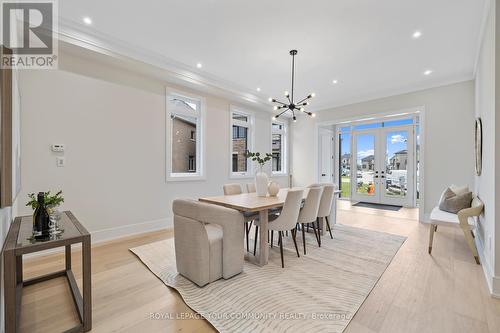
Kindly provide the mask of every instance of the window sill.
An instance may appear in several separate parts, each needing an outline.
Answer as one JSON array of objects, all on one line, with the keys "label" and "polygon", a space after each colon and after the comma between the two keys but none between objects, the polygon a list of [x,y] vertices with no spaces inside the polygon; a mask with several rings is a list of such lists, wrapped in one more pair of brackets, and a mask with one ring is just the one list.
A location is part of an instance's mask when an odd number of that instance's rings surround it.
[{"label": "window sill", "polygon": [[253,175],[249,173],[245,174],[231,173],[229,176],[230,179],[249,179],[254,178],[254,175]]},{"label": "window sill", "polygon": [[273,172],[272,175],[272,177],[288,177],[289,175],[289,173],[275,172]]},{"label": "window sill", "polygon": [[185,173],[187,174],[179,174],[174,176],[172,175],[168,175],[167,178],[167,182],[177,182],[196,181],[205,181],[206,179],[207,178],[203,175],[197,174],[191,174]]}]

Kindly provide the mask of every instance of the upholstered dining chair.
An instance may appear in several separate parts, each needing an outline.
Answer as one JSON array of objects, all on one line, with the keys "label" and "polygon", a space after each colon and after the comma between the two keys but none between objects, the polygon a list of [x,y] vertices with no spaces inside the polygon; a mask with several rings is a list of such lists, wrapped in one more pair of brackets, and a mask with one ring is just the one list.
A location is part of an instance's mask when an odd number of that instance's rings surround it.
[{"label": "upholstered dining chair", "polygon": [[250,193],[255,193],[256,191],[256,187],[255,183],[248,183],[246,184],[247,192]]},{"label": "upholstered dining chair", "polygon": [[[317,222],[317,217],[323,189],[322,187],[313,187],[309,189],[307,197],[304,202],[304,205],[299,214],[298,218],[297,223],[301,225],[302,234],[304,251],[304,255],[306,255],[305,228],[306,224],[311,224],[315,233],[316,234],[316,229],[315,222]],[[320,246],[320,242],[316,235],[316,237],[318,242],[318,246]]]},{"label": "upholstered dining chair", "polygon": [[333,237],[330,224],[328,219],[330,215],[333,204],[334,198],[334,192],[335,188],[334,184],[323,184],[323,191],[318,211],[317,222],[318,232],[318,236],[321,244],[321,232],[319,232],[322,228],[320,226],[320,220],[326,221],[326,226],[329,232],[331,239],[333,239]]},{"label": "upholstered dining chair", "polygon": [[[244,213],[245,224],[245,228],[246,242],[247,252],[249,252],[249,233],[251,229],[252,223],[254,221],[258,219],[259,218],[258,213]],[[224,195],[233,195],[242,194],[242,189],[240,184],[236,183],[228,183],[230,184],[225,184],[223,185],[223,189]]]},{"label": "upholstered dining chair", "polygon": [[220,206],[203,203],[198,201],[177,199],[173,201],[174,224],[174,239],[177,271],[183,276],[195,283],[201,287],[221,278],[228,279],[243,271],[244,250],[242,242],[243,238],[244,219],[242,214],[235,210]]},{"label": "upholstered dining chair", "polygon": [[296,241],[296,225],[298,218],[302,201],[303,194],[303,190],[289,190],[286,197],[285,202],[281,211],[280,215],[273,220],[269,222],[268,228],[272,231],[278,231],[279,237],[278,242],[280,247],[280,251],[282,268],[284,268],[283,243],[284,232],[290,230],[295,247],[298,258],[300,256]]}]

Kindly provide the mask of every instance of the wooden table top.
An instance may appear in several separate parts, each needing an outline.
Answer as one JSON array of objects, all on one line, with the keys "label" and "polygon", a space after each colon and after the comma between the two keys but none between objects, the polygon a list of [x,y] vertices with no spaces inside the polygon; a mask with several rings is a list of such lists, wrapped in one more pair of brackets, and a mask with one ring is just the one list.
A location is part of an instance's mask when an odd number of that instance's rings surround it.
[{"label": "wooden table top", "polygon": [[32,215],[26,216],[16,217],[10,228],[6,239],[5,248],[8,250],[15,250],[17,254],[23,254],[40,251],[51,248],[70,244],[78,242],[84,237],[90,235],[89,233],[70,211],[61,212],[61,218],[58,224],[63,231],[61,234],[46,240],[34,240],[32,237],[32,233],[33,219]]},{"label": "wooden table top", "polygon": [[[260,197],[255,193],[245,193],[233,195],[226,195],[210,197],[199,198],[199,201],[218,205],[246,212],[255,212],[267,209],[277,208],[283,206],[289,189],[280,189],[278,195],[274,197],[270,196]],[[303,199],[305,199],[309,189],[296,187],[292,189],[304,190]]]}]

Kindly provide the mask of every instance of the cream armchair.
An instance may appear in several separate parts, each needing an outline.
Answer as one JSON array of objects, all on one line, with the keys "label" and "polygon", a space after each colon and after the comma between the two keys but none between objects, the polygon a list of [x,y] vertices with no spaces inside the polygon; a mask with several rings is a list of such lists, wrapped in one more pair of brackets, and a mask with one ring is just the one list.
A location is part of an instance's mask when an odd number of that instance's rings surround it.
[{"label": "cream armchair", "polygon": [[243,239],[244,233],[244,216],[236,210],[191,200],[179,200],[173,202],[176,263],[177,269],[179,273],[201,287],[221,278],[228,279],[242,272],[244,257]]}]

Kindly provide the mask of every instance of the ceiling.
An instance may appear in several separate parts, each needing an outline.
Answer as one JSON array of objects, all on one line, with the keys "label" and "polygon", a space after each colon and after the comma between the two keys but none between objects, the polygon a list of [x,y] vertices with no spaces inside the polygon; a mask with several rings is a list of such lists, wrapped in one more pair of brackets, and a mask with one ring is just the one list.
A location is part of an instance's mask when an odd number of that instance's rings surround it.
[{"label": "ceiling", "polygon": [[[247,1],[225,0],[192,0],[188,1],[156,0],[129,1],[117,0],[59,0],[60,23],[77,26],[95,36],[105,36],[141,50],[147,63],[148,52],[180,64],[195,75],[230,85],[263,101],[270,97],[282,97],[284,90],[290,90],[290,49],[297,49],[296,66],[296,95],[299,98],[315,91],[316,97],[311,103],[311,109],[318,109],[425,88],[472,78],[486,0],[309,0],[257,0]],[[417,29],[423,35],[417,39],[411,37]],[[83,22],[84,16],[93,19],[89,26]],[[422,74],[429,69],[433,71],[431,75]],[[198,70],[196,63],[200,63],[204,66]]]}]

